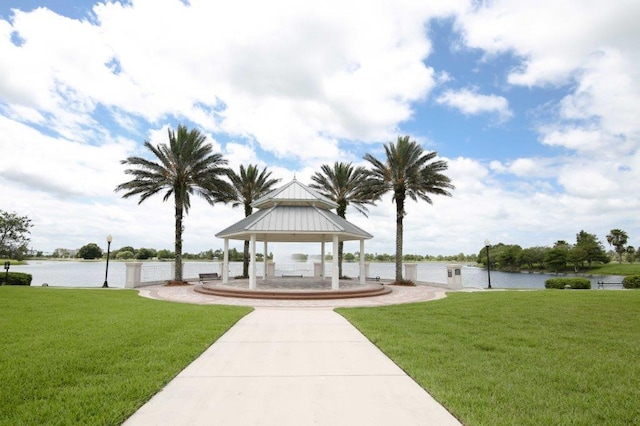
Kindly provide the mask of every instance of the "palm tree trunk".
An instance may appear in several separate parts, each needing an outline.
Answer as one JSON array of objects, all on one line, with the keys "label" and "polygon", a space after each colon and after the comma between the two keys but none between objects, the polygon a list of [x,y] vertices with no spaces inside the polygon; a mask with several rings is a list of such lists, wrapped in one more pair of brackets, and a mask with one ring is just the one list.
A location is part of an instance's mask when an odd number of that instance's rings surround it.
[{"label": "palm tree trunk", "polygon": [[249,275],[249,248],[250,242],[246,240],[244,242],[243,263],[243,277],[248,279]]},{"label": "palm tree trunk", "polygon": [[403,280],[402,271],[403,243],[403,226],[404,204],[404,199],[400,197],[396,197],[396,215],[397,213],[396,222],[396,251],[395,262],[396,276],[395,280],[399,283]]},{"label": "palm tree trunk", "polygon": [[176,193],[175,200],[175,274],[174,279],[177,283],[183,281],[182,247],[182,232],[183,210],[183,204],[181,200]]}]

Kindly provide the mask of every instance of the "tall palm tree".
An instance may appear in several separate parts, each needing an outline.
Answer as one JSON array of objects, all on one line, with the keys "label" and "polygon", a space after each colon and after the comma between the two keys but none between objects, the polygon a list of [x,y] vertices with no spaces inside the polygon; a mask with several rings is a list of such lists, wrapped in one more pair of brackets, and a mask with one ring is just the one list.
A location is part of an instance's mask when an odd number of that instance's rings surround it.
[{"label": "tall palm tree", "polygon": [[396,282],[402,282],[403,230],[403,219],[406,213],[404,206],[407,197],[415,201],[419,199],[432,204],[431,194],[437,195],[452,196],[448,190],[455,189],[449,178],[442,173],[449,168],[445,160],[434,160],[438,152],[425,152],[421,146],[415,141],[410,141],[409,136],[398,137],[396,143],[389,142],[384,145],[386,157],[384,163],[370,154],[365,154],[364,159],[370,162],[372,167],[369,173],[375,183],[368,188],[375,197],[389,192],[393,193],[392,201],[396,203],[396,254],[395,258],[396,276]]},{"label": "tall palm tree", "polygon": [[[271,178],[271,172],[267,172],[265,167],[261,172],[256,165],[250,165],[246,168],[241,164],[238,174],[231,170],[228,175],[234,189],[233,203],[232,207],[244,206],[245,218],[253,213],[253,207],[250,205],[256,200],[274,189],[273,187],[281,180],[279,179]],[[243,277],[248,277],[249,263],[249,241],[244,241],[243,272]]]},{"label": "tall palm tree", "polygon": [[607,241],[610,245],[614,246],[619,258],[619,263],[622,263],[622,254],[626,251],[625,245],[628,240],[628,236],[626,232],[622,230],[618,229],[612,229],[606,237]]},{"label": "tall palm tree", "polygon": [[[321,172],[316,172],[311,178],[313,182],[310,187],[316,189],[324,196],[339,204],[336,210],[337,215],[346,219],[346,210],[349,205],[353,205],[358,212],[362,213],[366,218],[368,211],[366,205],[374,205],[375,198],[375,194],[367,191],[369,176],[364,167],[354,167],[351,163],[335,162],[333,166],[325,164],[321,166]],[[341,241],[338,248],[338,258],[339,276],[342,277],[343,242]]]},{"label": "tall palm tree", "polygon": [[116,186],[116,191],[126,191],[122,198],[140,195],[139,204],[154,195],[164,191],[163,201],[167,201],[173,194],[175,211],[175,282],[183,281],[182,258],[183,213],[188,213],[190,206],[190,196],[194,194],[201,197],[212,205],[218,202],[228,202],[232,200],[233,188],[223,177],[227,175],[226,161],[221,154],[212,152],[212,146],[206,142],[206,137],[196,129],[188,131],[185,125],[178,125],[177,133],[168,128],[169,145],[162,143],[155,146],[146,140],[144,146],[152,152],[157,161],[153,161],[140,157],[130,157],[120,162],[131,167],[124,172],[133,176],[132,180]]}]

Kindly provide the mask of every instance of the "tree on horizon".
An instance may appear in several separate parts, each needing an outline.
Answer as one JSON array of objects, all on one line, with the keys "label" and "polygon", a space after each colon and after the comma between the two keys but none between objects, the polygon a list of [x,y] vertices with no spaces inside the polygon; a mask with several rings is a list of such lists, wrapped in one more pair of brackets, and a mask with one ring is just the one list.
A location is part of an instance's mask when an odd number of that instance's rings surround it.
[{"label": "tree on horizon", "polygon": [[607,255],[604,247],[595,234],[590,234],[583,230],[581,230],[576,236],[576,243],[575,248],[581,249],[584,253],[584,260],[588,262],[589,269],[591,268],[594,261],[608,263],[610,259]]},{"label": "tree on horizon", "polygon": [[443,160],[435,160],[437,152],[426,151],[416,142],[410,140],[409,136],[398,137],[396,143],[389,142],[384,144],[385,154],[384,162],[367,153],[363,158],[371,163],[372,168],[369,172],[372,182],[368,189],[373,197],[379,197],[388,192],[393,194],[392,200],[396,205],[396,249],[395,268],[396,282],[402,282],[403,224],[403,219],[406,214],[405,203],[407,197],[415,201],[422,200],[433,205],[430,194],[449,196],[453,195],[448,191],[455,188],[448,177],[442,173],[448,169],[448,163]]},{"label": "tree on horizon", "polygon": [[[370,178],[367,171],[364,167],[354,167],[351,163],[335,162],[332,166],[327,164],[321,165],[321,172],[316,172],[311,178],[313,183],[308,186],[314,189],[327,198],[337,203],[336,214],[341,217],[346,219],[346,211],[349,205],[352,205],[355,209],[366,217],[368,217],[368,210],[366,205],[374,205],[376,196],[366,189],[372,185],[368,182]],[[338,250],[338,259],[339,277],[343,277],[342,268],[344,242],[340,240]]]},{"label": "tree on horizon", "polygon": [[115,191],[125,191],[123,198],[139,195],[138,205],[153,195],[164,192],[163,201],[167,201],[172,195],[174,199],[175,221],[175,282],[183,282],[182,251],[183,217],[190,209],[190,196],[194,194],[202,198],[211,205],[220,202],[232,201],[233,187],[223,178],[228,175],[227,162],[220,153],[213,153],[211,144],[206,143],[206,136],[196,129],[188,130],[186,126],[179,125],[176,133],[169,127],[168,132],[169,144],[161,143],[156,146],[145,140],[144,146],[155,156],[156,162],[140,157],[129,157],[120,163],[132,167],[125,170],[125,174],[132,175],[133,179],[117,186]]},{"label": "tree on horizon", "polygon": [[626,252],[626,248],[625,246],[628,240],[628,236],[626,232],[620,229],[612,229],[606,237],[608,243],[614,247],[619,259],[619,263],[622,263],[622,254]]},{"label": "tree on horizon", "polygon": [[[271,172],[267,172],[266,166],[261,172],[256,165],[251,164],[246,168],[241,164],[239,168],[239,174],[230,169],[228,176],[234,189],[233,202],[232,207],[244,206],[244,212],[246,218],[253,213],[253,208],[251,204],[256,200],[273,190],[274,185],[281,181],[279,179],[271,178]],[[243,277],[248,278],[249,262],[249,241],[244,240],[243,267]]]}]

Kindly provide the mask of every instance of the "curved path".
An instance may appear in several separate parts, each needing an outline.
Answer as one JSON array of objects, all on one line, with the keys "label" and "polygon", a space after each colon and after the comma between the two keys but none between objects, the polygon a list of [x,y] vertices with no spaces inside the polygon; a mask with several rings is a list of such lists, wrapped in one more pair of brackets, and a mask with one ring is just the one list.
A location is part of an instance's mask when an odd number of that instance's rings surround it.
[{"label": "curved path", "polygon": [[141,296],[156,299],[198,304],[218,304],[259,307],[345,307],[378,306],[418,302],[440,299],[445,297],[445,290],[427,285],[418,285],[414,287],[396,286],[391,286],[392,292],[388,294],[379,296],[347,299],[313,300],[275,300],[240,298],[224,297],[199,293],[194,290],[195,286],[178,286],[168,287],[164,285],[155,285],[138,289]]}]

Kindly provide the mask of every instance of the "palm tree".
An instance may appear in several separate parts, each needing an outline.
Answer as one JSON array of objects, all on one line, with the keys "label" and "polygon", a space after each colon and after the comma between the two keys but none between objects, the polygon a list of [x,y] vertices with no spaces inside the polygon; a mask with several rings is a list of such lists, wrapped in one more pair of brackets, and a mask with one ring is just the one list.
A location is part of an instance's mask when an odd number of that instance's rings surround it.
[{"label": "palm tree", "polygon": [[[234,189],[233,203],[232,207],[244,206],[245,218],[253,213],[253,208],[251,204],[257,199],[273,190],[273,186],[277,184],[280,180],[270,178],[272,172],[267,172],[266,167],[260,172],[257,165],[250,165],[246,168],[241,165],[238,174],[230,170],[228,175]],[[249,241],[244,241],[243,275],[246,279],[249,275]]]},{"label": "palm tree", "polygon": [[116,186],[116,191],[127,191],[122,198],[140,195],[139,204],[154,195],[164,191],[163,201],[167,201],[173,194],[175,211],[175,282],[183,281],[182,260],[182,250],[183,214],[188,213],[190,206],[190,196],[195,193],[212,205],[218,202],[230,202],[233,195],[233,187],[223,178],[228,172],[225,166],[227,162],[220,153],[212,153],[212,146],[206,143],[206,137],[195,129],[188,131],[185,125],[179,125],[176,133],[168,128],[169,145],[162,143],[155,146],[146,140],[144,146],[153,153],[158,161],[153,161],[138,157],[130,157],[120,163],[131,166],[125,173],[133,176],[132,180]]},{"label": "palm tree", "polygon": [[430,194],[452,196],[448,190],[455,189],[449,178],[442,173],[449,168],[445,160],[434,160],[438,152],[425,152],[421,146],[415,141],[410,141],[409,136],[399,137],[394,145],[391,141],[385,144],[386,161],[382,162],[368,153],[363,158],[371,163],[372,169],[369,173],[375,183],[368,188],[374,196],[380,196],[385,193],[392,192],[393,196],[392,201],[396,203],[396,282],[402,282],[403,230],[403,219],[406,213],[404,207],[407,196],[415,201],[420,199],[432,205]]},{"label": "palm tree", "polygon": [[[354,167],[351,163],[335,162],[333,167],[326,164],[321,166],[321,172],[316,172],[311,178],[313,182],[310,187],[317,190],[324,196],[339,204],[336,210],[337,215],[346,219],[346,211],[348,206],[352,205],[361,213],[366,217],[368,212],[366,205],[374,205],[375,195],[366,190],[373,183],[368,183],[370,178],[365,168],[361,167]],[[342,277],[343,243],[341,240],[338,249],[338,258],[339,276]]]},{"label": "palm tree", "polygon": [[628,236],[626,232],[622,230],[618,229],[612,229],[606,237],[609,244],[615,247],[615,250],[618,255],[619,259],[619,263],[622,263],[622,255],[625,251],[625,245],[628,240]]}]

